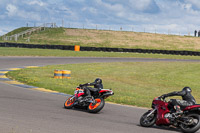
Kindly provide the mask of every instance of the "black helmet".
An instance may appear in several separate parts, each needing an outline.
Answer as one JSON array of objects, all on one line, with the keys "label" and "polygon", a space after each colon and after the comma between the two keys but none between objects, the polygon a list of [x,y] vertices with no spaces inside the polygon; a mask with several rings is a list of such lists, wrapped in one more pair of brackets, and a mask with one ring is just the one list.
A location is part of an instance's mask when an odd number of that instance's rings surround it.
[{"label": "black helmet", "polygon": [[181,90],[188,92],[192,92],[192,89],[189,87],[185,87]]},{"label": "black helmet", "polygon": [[97,84],[101,84],[102,83],[102,79],[98,78],[96,78],[94,82]]}]

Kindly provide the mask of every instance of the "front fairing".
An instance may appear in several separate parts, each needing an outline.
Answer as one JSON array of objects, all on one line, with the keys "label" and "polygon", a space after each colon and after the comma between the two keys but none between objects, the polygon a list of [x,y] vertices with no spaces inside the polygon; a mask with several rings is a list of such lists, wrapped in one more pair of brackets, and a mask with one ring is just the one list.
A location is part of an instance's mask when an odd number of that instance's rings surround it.
[{"label": "front fairing", "polygon": [[157,112],[157,116],[156,125],[166,125],[170,124],[170,121],[166,118],[164,116],[165,114],[170,112],[168,108],[168,103],[158,99],[155,99],[152,104],[152,107],[153,105],[155,109],[156,107]]},{"label": "front fairing", "polygon": [[75,97],[79,97],[83,95],[84,95],[84,90],[79,88],[76,88],[76,90],[74,92]]}]

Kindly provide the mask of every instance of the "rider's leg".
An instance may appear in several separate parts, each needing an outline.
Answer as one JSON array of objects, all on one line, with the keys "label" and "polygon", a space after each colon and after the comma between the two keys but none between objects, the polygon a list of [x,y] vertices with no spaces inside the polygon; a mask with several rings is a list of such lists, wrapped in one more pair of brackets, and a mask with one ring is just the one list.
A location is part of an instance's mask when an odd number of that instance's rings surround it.
[{"label": "rider's leg", "polygon": [[180,106],[179,105],[175,105],[174,107],[176,111],[176,113],[182,113],[184,111],[182,111]]},{"label": "rider's leg", "polygon": [[89,89],[90,88],[86,88],[84,89],[85,97],[91,97],[91,93]]},{"label": "rider's leg", "polygon": [[177,113],[182,113],[183,111],[181,110],[188,106],[193,105],[193,104],[187,101],[183,100],[176,100],[175,108]]},{"label": "rider's leg", "polygon": [[176,111],[175,107],[177,104],[176,99],[170,99],[168,107],[170,109],[171,113],[175,113]]},{"label": "rider's leg", "polygon": [[174,113],[182,113],[181,106],[181,101],[180,103],[181,100],[174,99],[170,99],[170,104],[172,108],[171,107],[171,112]]}]

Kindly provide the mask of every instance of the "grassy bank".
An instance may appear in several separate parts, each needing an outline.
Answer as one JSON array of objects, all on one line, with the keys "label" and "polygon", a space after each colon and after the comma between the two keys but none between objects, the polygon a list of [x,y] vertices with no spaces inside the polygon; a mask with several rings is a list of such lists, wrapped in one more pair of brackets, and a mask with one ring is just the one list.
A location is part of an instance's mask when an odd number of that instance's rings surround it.
[{"label": "grassy bank", "polygon": [[[30,38],[30,42],[28,43],[39,44],[45,44],[66,45],[73,45],[77,44],[81,46],[105,47],[129,48],[155,49],[170,50],[183,50],[200,51],[200,38],[198,37],[185,36],[169,35],[160,34],[148,33],[133,32],[123,31],[116,31],[102,30],[80,29],[58,28],[48,28],[44,31],[42,31],[38,33],[34,33],[29,36],[25,36],[24,38],[19,38],[18,41],[20,43],[27,43],[28,37]],[[20,30],[16,30],[12,33],[16,33],[16,31],[21,31],[22,29],[21,27]],[[13,32],[9,33],[10,34]]]},{"label": "grassy bank", "polygon": [[[53,90],[70,94],[73,94],[75,87],[82,83],[91,82],[97,77],[99,77],[103,79],[104,88],[111,88],[115,91],[115,95],[107,99],[109,101],[122,104],[134,105],[139,106],[146,107],[150,107],[151,102],[154,97],[159,96],[164,93],[177,90],[177,91],[181,90],[185,86],[190,86],[193,90],[194,97],[198,100],[196,101],[200,103],[199,93],[200,94],[199,84],[200,76],[200,63],[171,62],[137,62],[133,63],[104,63],[82,64],[74,64],[62,65],[48,66],[37,68],[31,68],[8,72],[7,76],[30,85],[47,88]],[[71,79],[54,79],[53,74],[55,69],[66,70],[72,70]]]},{"label": "grassy bank", "polygon": [[192,59],[199,60],[200,58],[200,56],[189,56],[171,55],[151,54],[130,53],[109,52],[95,52],[89,51],[91,52],[83,51],[78,51],[80,52],[74,51],[59,50],[41,49],[36,49],[18,48],[8,48],[0,47],[0,56],[49,56],[66,57],[127,57],[148,58],[155,58],[172,59]]}]

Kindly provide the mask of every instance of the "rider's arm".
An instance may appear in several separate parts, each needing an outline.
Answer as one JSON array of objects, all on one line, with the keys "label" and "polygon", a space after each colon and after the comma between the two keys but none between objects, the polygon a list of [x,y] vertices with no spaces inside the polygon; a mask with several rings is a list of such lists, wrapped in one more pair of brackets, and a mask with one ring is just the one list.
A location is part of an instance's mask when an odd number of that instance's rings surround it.
[{"label": "rider's arm", "polygon": [[93,83],[88,83],[78,85],[80,86],[91,86],[95,85],[94,81]]},{"label": "rider's arm", "polygon": [[180,92],[175,91],[167,94],[164,94],[165,97],[174,96],[183,96],[187,93],[184,91],[178,91]]},{"label": "rider's arm", "polygon": [[91,86],[95,85],[95,82],[91,82],[93,83],[88,83],[89,86]]},{"label": "rider's arm", "polygon": [[79,85],[80,87],[85,86],[89,86],[90,83],[84,83],[86,84],[81,84]]}]

